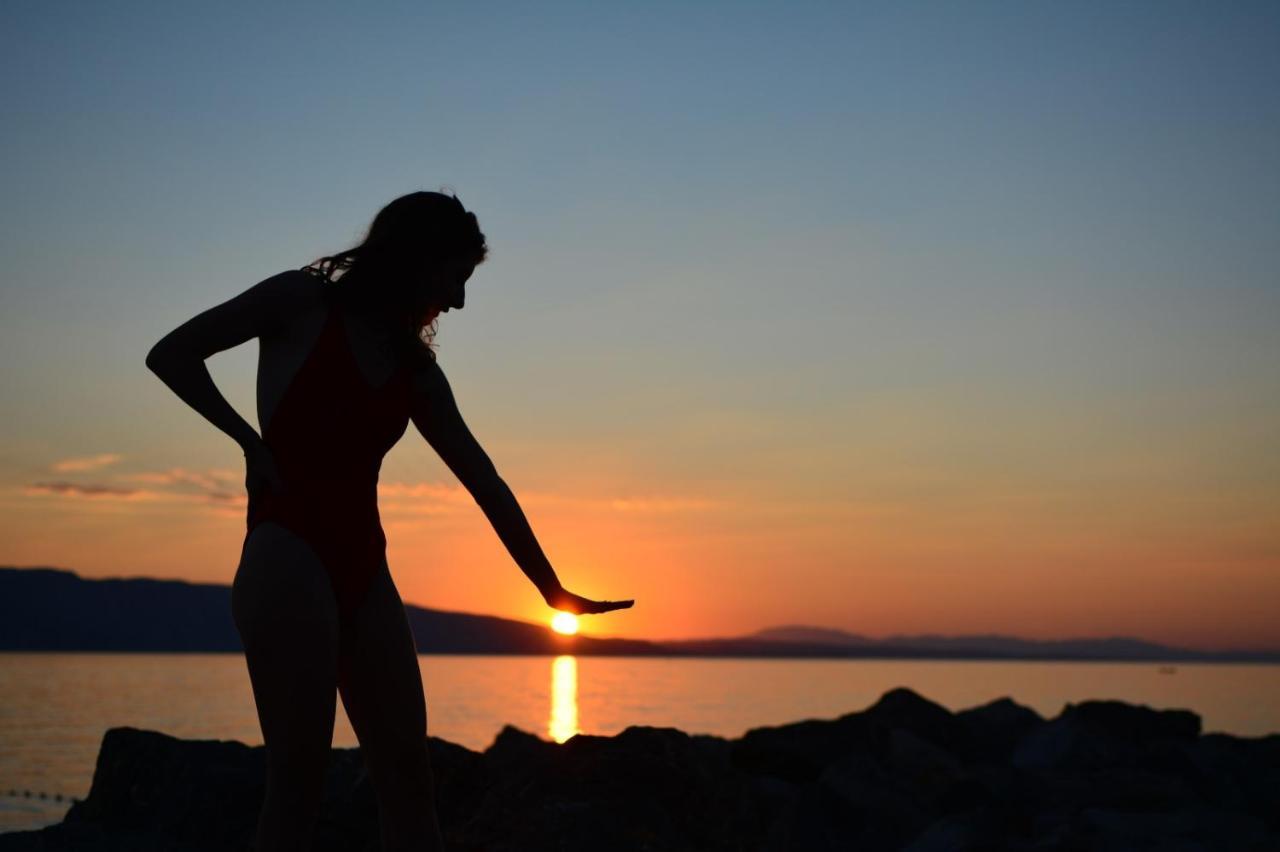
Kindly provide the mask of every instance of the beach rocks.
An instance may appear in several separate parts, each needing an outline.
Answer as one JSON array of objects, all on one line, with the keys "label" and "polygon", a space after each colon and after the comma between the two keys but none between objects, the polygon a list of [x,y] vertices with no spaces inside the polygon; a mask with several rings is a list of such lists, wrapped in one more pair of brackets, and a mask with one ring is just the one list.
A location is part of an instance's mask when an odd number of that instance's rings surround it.
[{"label": "beach rocks", "polygon": [[[483,754],[429,737],[442,827],[453,850],[647,850],[758,850],[772,852],[843,850],[938,852],[1178,849],[1223,851],[1280,849],[1280,736],[1250,739],[1202,733],[1196,714],[1099,701],[1070,705],[1050,721],[1006,698],[955,714],[907,689],[894,689],[861,713],[752,730],[737,740],[691,735],[672,728],[632,727],[613,737],[575,736],[561,746],[508,726]],[[246,848],[262,800],[264,750],[234,742],[185,741],[152,731],[116,727],[103,738],[92,790],[57,827],[0,836],[0,852],[34,850],[238,852]],[[377,803],[357,749],[334,750],[327,773],[317,850],[378,850]]]},{"label": "beach rocks", "polygon": [[1155,710],[1114,701],[1089,701],[1079,704],[1069,704],[1058,717],[1044,725],[1036,726],[1022,737],[1012,757],[1013,765],[1025,768],[1081,769],[1144,765],[1157,761],[1162,753],[1175,762],[1183,758],[1183,747],[1195,740],[1201,731],[1198,715],[1185,710]]}]

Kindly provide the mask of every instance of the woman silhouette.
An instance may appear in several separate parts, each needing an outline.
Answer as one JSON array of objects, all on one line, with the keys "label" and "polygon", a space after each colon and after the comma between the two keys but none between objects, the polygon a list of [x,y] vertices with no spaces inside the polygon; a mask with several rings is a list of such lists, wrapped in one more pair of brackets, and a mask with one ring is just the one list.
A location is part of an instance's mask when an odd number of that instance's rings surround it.
[{"label": "woman silhouette", "polygon": [[[479,504],[512,557],[552,608],[584,615],[629,607],[634,601],[595,601],[563,589],[514,496],[461,418],[431,343],[438,314],[464,306],[464,285],[488,251],[476,219],[454,195],[417,191],[393,201],[377,214],[362,244],[299,269],[280,273],[185,322],[154,345],[145,362],[179,397],[239,443],[245,454],[248,528],[232,589],[232,613],[243,644],[267,755],[266,793],[251,848],[262,851],[310,849],[332,738],[337,688],[355,732],[377,796],[384,850],[442,849],[426,742],[426,707],[413,636],[385,559],[385,541],[376,506],[376,484],[383,455],[403,435],[410,420]],[[204,359],[256,337],[260,342],[256,395],[261,436],[231,407],[212,381]]]}]

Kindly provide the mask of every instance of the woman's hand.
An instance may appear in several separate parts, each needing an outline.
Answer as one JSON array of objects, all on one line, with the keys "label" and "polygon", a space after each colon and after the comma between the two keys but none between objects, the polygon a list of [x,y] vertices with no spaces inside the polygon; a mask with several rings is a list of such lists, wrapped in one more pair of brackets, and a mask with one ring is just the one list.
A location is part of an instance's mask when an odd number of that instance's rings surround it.
[{"label": "woman's hand", "polygon": [[561,587],[544,595],[544,599],[549,606],[555,609],[576,614],[597,614],[620,609],[629,608],[634,604],[634,600],[610,601],[596,601],[571,593]]},{"label": "woman's hand", "polygon": [[273,456],[263,440],[252,441],[245,450],[246,470],[245,488],[250,496],[256,496],[260,491],[267,490],[279,493],[286,489],[277,469]]}]

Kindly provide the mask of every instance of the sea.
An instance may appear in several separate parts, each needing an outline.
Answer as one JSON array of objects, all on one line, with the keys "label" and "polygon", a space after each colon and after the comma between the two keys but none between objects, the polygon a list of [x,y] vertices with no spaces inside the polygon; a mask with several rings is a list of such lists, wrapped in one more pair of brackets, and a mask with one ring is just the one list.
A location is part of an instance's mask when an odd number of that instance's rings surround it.
[{"label": "sea", "polygon": [[[419,660],[428,707],[427,733],[483,751],[506,724],[560,743],[577,733],[612,735],[632,725],[671,726],[688,732],[737,737],[750,729],[808,719],[828,719],[866,708],[891,689],[905,686],[955,712],[1006,696],[1051,718],[1067,704],[1090,699],[1116,699],[1157,708],[1189,708],[1202,716],[1203,730],[1252,737],[1280,732],[1280,665],[1203,663],[1169,665],[1152,663],[821,659],[745,659],[665,657],[420,655]],[[260,745],[262,740],[244,657],[240,654],[35,653],[0,653],[0,832],[30,829],[59,822],[73,801],[88,795],[100,741],[109,728],[128,725],[191,739],[220,739]],[[335,748],[358,744],[339,700],[333,739]]]}]

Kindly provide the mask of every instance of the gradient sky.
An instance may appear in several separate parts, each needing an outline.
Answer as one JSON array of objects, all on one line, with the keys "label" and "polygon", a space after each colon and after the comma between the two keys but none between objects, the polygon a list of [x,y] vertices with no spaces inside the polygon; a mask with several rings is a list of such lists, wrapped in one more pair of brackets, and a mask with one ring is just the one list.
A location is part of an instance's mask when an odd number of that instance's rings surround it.
[{"label": "gradient sky", "polygon": [[[146,349],[179,322],[273,274],[357,242],[380,205],[409,190],[451,188],[478,216],[492,253],[468,285],[467,310],[440,318],[439,355],[466,419],[514,490],[566,587],[592,597],[637,599],[635,608],[590,620],[588,633],[657,637],[740,634],[779,623],[815,623],[869,634],[999,632],[1031,637],[1126,635],[1210,647],[1280,646],[1280,79],[1280,7],[1273,3],[713,3],[381,4],[374,14],[355,4],[115,4],[9,2],[2,71],[0,355],[0,564],[65,566],[87,576],[151,576],[231,583],[245,532],[241,450],[144,369]],[[383,464],[381,506],[392,572],[407,603],[541,620],[549,614],[470,498],[412,427]],[[255,425],[252,342],[208,362],[224,394]]]}]

